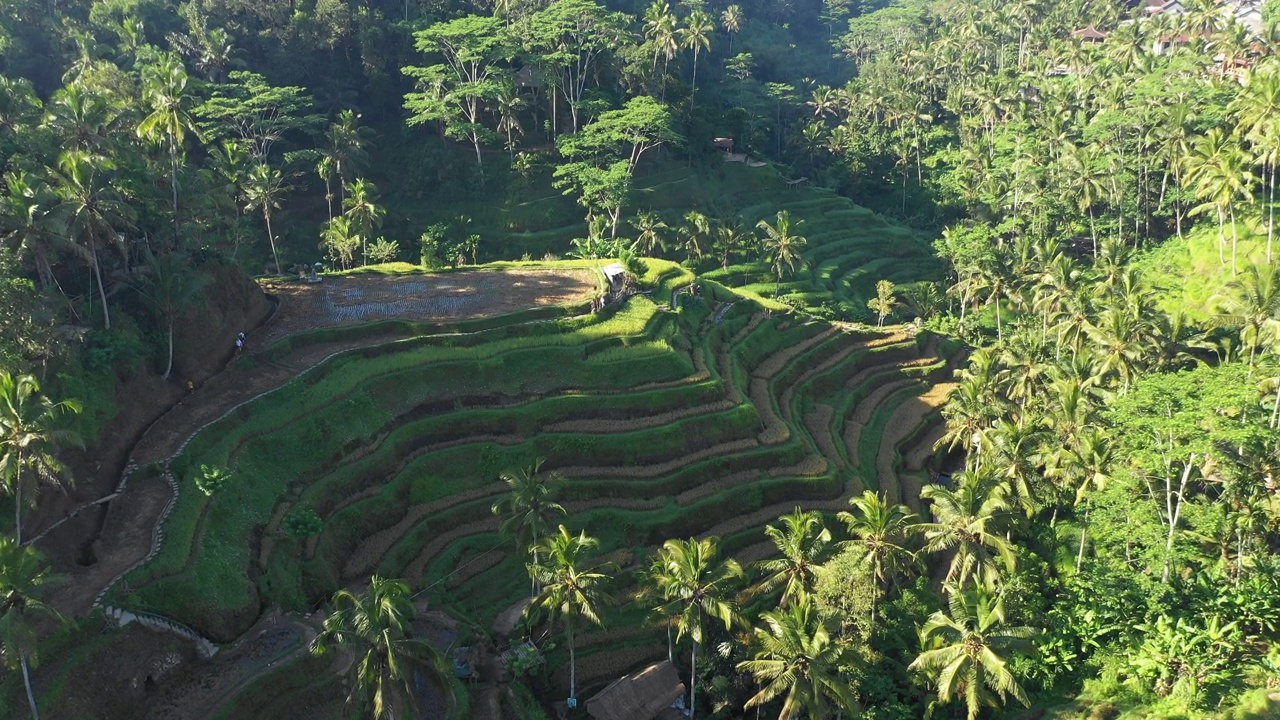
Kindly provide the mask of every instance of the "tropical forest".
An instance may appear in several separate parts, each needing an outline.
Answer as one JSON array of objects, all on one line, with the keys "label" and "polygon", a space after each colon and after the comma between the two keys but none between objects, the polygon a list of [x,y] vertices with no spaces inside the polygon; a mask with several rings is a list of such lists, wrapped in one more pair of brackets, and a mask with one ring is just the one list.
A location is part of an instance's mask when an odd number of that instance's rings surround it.
[{"label": "tropical forest", "polygon": [[1280,700],[1280,0],[0,0],[0,720],[1140,720],[1279,720]]}]

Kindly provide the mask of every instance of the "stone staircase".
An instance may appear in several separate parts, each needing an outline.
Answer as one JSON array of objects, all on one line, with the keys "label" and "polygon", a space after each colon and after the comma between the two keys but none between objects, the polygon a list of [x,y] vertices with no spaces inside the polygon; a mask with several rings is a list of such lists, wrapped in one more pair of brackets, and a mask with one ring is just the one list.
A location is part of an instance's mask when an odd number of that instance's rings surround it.
[{"label": "stone staircase", "polygon": [[204,659],[212,658],[219,651],[219,647],[190,628],[182,624],[164,617],[144,612],[134,612],[108,606],[103,608],[106,617],[118,627],[123,627],[133,622],[137,622],[141,625],[150,629],[175,634],[194,643],[199,656]]}]

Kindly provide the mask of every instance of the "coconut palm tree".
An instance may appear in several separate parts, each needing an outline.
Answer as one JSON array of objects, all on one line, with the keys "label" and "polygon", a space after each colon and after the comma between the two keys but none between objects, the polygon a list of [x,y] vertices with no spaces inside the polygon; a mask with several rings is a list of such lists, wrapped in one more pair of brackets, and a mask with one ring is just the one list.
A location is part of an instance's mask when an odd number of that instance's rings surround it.
[{"label": "coconut palm tree", "polygon": [[877,327],[883,327],[885,318],[895,310],[899,303],[896,297],[896,289],[893,282],[882,278],[876,285],[877,296],[867,302],[868,308],[876,312],[878,317]]},{"label": "coconut palm tree", "polygon": [[837,518],[846,524],[849,532],[854,538],[849,544],[858,548],[870,569],[878,587],[876,595],[873,599],[872,614],[874,620],[875,604],[897,571],[910,566],[915,560],[915,555],[909,548],[909,540],[917,531],[917,517],[906,506],[899,504],[892,505],[872,491],[864,491],[863,495],[850,498],[849,503],[854,508],[853,512],[839,512]]},{"label": "coconut palm tree", "polygon": [[336,173],[340,196],[340,205],[345,205],[345,185],[350,181],[364,168],[368,161],[368,149],[372,146],[373,129],[359,125],[361,115],[349,109],[344,109],[326,131],[323,153],[330,158]]},{"label": "coconut palm tree", "polygon": [[721,15],[721,25],[725,30],[729,37],[729,55],[733,56],[733,44],[736,34],[740,32],[743,24],[744,18],[742,8],[736,4],[732,4],[727,6]]},{"label": "coconut palm tree", "polygon": [[368,239],[381,225],[386,212],[386,208],[376,204],[378,197],[376,184],[359,177],[354,182],[347,186],[346,195],[342,202],[345,217],[349,220],[352,228],[361,239],[362,264],[367,263],[366,251]]},{"label": "coconut palm tree", "polygon": [[1249,265],[1242,276],[1227,285],[1228,294],[1223,303],[1223,313],[1216,319],[1222,325],[1239,328],[1242,345],[1249,347],[1249,365],[1253,366],[1258,353],[1268,335],[1274,336],[1280,329],[1280,265]]},{"label": "coconut palm tree", "polygon": [[42,290],[49,291],[56,283],[52,267],[56,254],[61,250],[75,247],[62,237],[56,218],[50,212],[57,199],[45,184],[38,179],[23,172],[5,174],[3,181],[9,192],[0,196],[0,235],[14,247],[28,253],[34,265]]},{"label": "coconut palm tree", "polygon": [[[540,565],[537,553],[537,541],[552,532],[554,520],[566,515],[566,509],[553,500],[564,483],[563,476],[556,472],[541,474],[542,459],[538,459],[531,466],[505,471],[498,476],[510,489],[509,495],[493,504],[491,510],[494,515],[501,517],[500,532],[514,540],[518,554],[533,552],[533,566]],[[532,589],[533,595],[537,596],[538,588],[534,578]]]},{"label": "coconut palm tree", "polygon": [[765,575],[753,586],[752,591],[757,594],[767,594],[782,589],[779,605],[786,606],[797,603],[811,592],[819,579],[826,574],[825,562],[831,548],[831,534],[824,524],[821,514],[815,511],[804,512],[798,507],[791,513],[780,517],[781,526],[768,525],[764,531],[782,556],[761,561],[755,567]]},{"label": "coconut palm tree", "polygon": [[187,91],[188,76],[180,60],[171,54],[163,54],[156,65],[147,67],[143,73],[143,98],[151,112],[137,126],[137,137],[165,144],[170,161],[173,223],[174,227],[174,248],[178,247],[181,241],[178,180],[179,156],[187,134],[199,137],[195,123],[188,113],[187,108],[190,103],[190,96]]},{"label": "coconut palm tree", "polygon": [[644,21],[644,32],[646,40],[654,44],[654,52],[653,67],[656,71],[656,64],[659,56],[663,57],[664,65],[661,98],[665,100],[666,81],[670,61],[680,49],[680,41],[676,25],[676,16],[671,10],[670,5],[662,0],[655,0],[645,12]]},{"label": "coconut palm tree", "polygon": [[1191,214],[1200,214],[1210,209],[1215,211],[1218,218],[1220,261],[1225,266],[1225,225],[1229,217],[1232,227],[1232,269],[1234,275],[1238,270],[1236,260],[1237,232],[1235,224],[1235,204],[1237,199],[1249,197],[1254,176],[1248,169],[1247,158],[1238,144],[1219,128],[1212,128],[1206,135],[1196,140],[1192,146],[1192,151],[1186,158],[1186,180],[1194,185],[1195,196],[1205,202],[1191,210]]},{"label": "coconut palm tree", "polygon": [[246,211],[260,210],[263,215],[276,273],[280,273],[282,269],[271,225],[273,210],[280,208],[280,201],[289,189],[280,170],[263,163],[259,163],[253,167],[247,179],[244,192]]},{"label": "coconut palm tree", "polygon": [[706,640],[705,623],[708,617],[717,619],[724,623],[726,630],[739,621],[736,609],[729,603],[730,586],[743,577],[742,569],[733,558],[718,562],[718,537],[709,537],[701,540],[691,538],[687,541],[671,539],[665,542],[659,552],[660,571],[652,577],[658,586],[661,596],[669,606],[677,631],[677,641],[688,635],[692,641],[690,681],[690,718],[696,713],[697,648]]},{"label": "coconut palm tree", "polygon": [[79,255],[89,261],[97,283],[103,311],[104,328],[110,330],[110,315],[101,268],[100,248],[104,246],[120,248],[122,237],[118,231],[130,227],[133,212],[121,195],[111,187],[109,174],[115,165],[102,156],[90,155],[82,151],[71,150],[62,152],[55,177],[59,201],[52,211],[70,241],[77,246]]},{"label": "coconut palm tree", "polygon": [[147,249],[144,256],[151,272],[141,292],[166,322],[168,350],[166,369],[163,374],[164,379],[168,380],[173,370],[174,348],[174,328],[179,312],[191,304],[210,282],[209,275],[192,266],[186,257],[175,251],[158,256]]},{"label": "coconut palm tree", "polygon": [[610,577],[603,568],[587,569],[590,562],[587,552],[598,546],[598,541],[581,532],[578,536],[571,535],[564,525],[560,525],[558,531],[542,539],[536,546],[534,554],[540,560],[530,567],[536,582],[541,583],[542,589],[526,612],[539,612],[545,614],[550,622],[561,622],[565,628],[570,656],[570,681],[569,698],[576,699],[576,676],[575,631],[580,619],[596,625],[602,625],[600,610],[603,605],[613,603],[612,598],[603,590]]},{"label": "coconut palm tree", "polygon": [[416,704],[414,689],[416,676],[425,679],[443,690],[446,686],[443,661],[434,647],[424,641],[412,639],[409,633],[414,617],[414,609],[408,585],[404,581],[373,576],[367,591],[357,594],[345,589],[336,592],[332,601],[335,610],[324,621],[323,628],[311,645],[312,654],[323,655],[331,646],[355,659],[350,666],[351,686],[348,703],[356,708],[361,717],[369,716],[376,720],[416,717],[411,713]]},{"label": "coconut palm tree", "polygon": [[631,224],[638,234],[632,249],[637,254],[648,257],[652,257],[665,246],[663,231],[668,230],[669,226],[654,212],[642,212],[635,218],[631,220]]},{"label": "coconut palm tree", "polygon": [[966,589],[971,580],[993,590],[997,586],[1002,565],[1009,573],[1014,570],[1015,560],[1011,544],[997,532],[1010,507],[1008,487],[986,470],[978,472],[964,472],[956,474],[954,488],[931,484],[922,489],[920,497],[931,501],[935,523],[922,523],[919,527],[925,541],[924,550],[928,552],[948,552],[952,554],[945,582],[953,585],[952,593]]},{"label": "coconut palm tree", "polygon": [[716,236],[716,247],[721,252],[722,269],[728,269],[731,253],[736,253],[743,249],[752,237],[738,222],[726,222],[722,221],[718,228]]},{"label": "coconut palm tree", "polygon": [[54,609],[44,603],[42,597],[47,587],[55,581],[55,577],[50,575],[36,550],[7,537],[0,537],[0,659],[6,667],[20,669],[22,676],[32,719],[39,720],[39,712],[30,677],[30,668],[38,663],[38,642],[36,622],[42,617],[61,622],[62,618]]},{"label": "coconut palm tree", "polygon": [[796,266],[802,262],[801,251],[807,243],[807,238],[792,233],[804,221],[798,221],[793,225],[789,211],[784,209],[776,214],[776,223],[772,225],[765,220],[760,220],[756,227],[764,233],[763,246],[766,252],[772,259],[772,267],[776,275],[775,298],[780,290],[780,282],[784,272],[794,272]]},{"label": "coconut palm tree", "polygon": [[[225,183],[224,190],[231,200],[231,204],[235,209],[235,216],[226,220],[233,236],[233,246],[232,259],[236,256],[239,247],[241,222],[247,201],[246,190],[249,185],[254,166],[250,164],[250,156],[245,144],[234,141],[225,141],[220,145],[209,148],[209,154],[213,172]],[[329,187],[326,180],[326,199],[331,200]],[[333,210],[330,205],[330,218]]]},{"label": "coconut palm tree", "polygon": [[805,599],[790,606],[763,613],[761,618],[765,626],[754,628],[754,644],[756,648],[753,659],[738,663],[737,669],[751,674],[764,687],[746,702],[745,709],[760,706],[780,697],[784,698],[778,720],[806,717],[815,720],[825,720],[832,708],[839,715],[857,710],[857,701],[848,680],[840,676],[840,668],[846,661],[846,649],[834,642],[822,619],[809,600]]},{"label": "coconut palm tree", "polygon": [[324,225],[321,232],[321,247],[325,250],[329,258],[340,265],[343,270],[349,269],[354,263],[354,256],[361,243],[360,236],[354,231],[348,218],[340,216],[334,218]]},{"label": "coconut palm tree", "polygon": [[696,82],[698,58],[701,50],[711,51],[711,36],[715,29],[715,21],[709,13],[699,8],[691,12],[684,27],[679,29],[680,43],[682,47],[693,51],[693,59],[691,101],[691,109],[694,105],[696,100]]},{"label": "coconut palm tree", "polygon": [[1029,707],[1029,699],[1008,666],[1011,655],[1031,650],[1031,639],[1037,632],[1033,627],[1007,627],[1001,598],[992,599],[985,593],[967,593],[955,592],[949,598],[949,614],[940,610],[931,615],[920,631],[923,652],[910,664],[910,669],[924,674],[936,687],[939,702],[946,703],[962,697],[967,705],[967,720],[975,720],[983,706],[995,707],[1009,695]]}]

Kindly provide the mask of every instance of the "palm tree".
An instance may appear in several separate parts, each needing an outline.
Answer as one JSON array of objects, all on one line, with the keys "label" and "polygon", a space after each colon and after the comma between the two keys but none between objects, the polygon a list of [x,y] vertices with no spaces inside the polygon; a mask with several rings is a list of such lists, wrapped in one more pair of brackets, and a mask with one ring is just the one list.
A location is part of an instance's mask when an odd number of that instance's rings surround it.
[{"label": "palm tree", "polygon": [[168,352],[166,369],[162,376],[167,380],[172,373],[174,354],[174,328],[179,312],[193,301],[211,281],[208,275],[191,266],[187,259],[176,251],[157,256],[148,249],[145,253],[146,262],[151,271],[142,293],[164,319],[167,325]]},{"label": "palm tree", "polygon": [[337,178],[340,195],[340,204],[345,204],[345,186],[364,167],[368,160],[368,149],[372,144],[373,129],[359,125],[361,115],[349,109],[343,109],[325,133],[324,154],[331,159]]},{"label": "palm tree", "polygon": [[644,21],[644,30],[645,38],[654,45],[654,53],[653,66],[655,70],[659,55],[664,58],[664,65],[662,89],[662,98],[665,99],[666,80],[669,62],[679,50],[680,44],[676,26],[676,18],[668,3],[659,0],[655,0],[645,12]]},{"label": "palm tree", "polygon": [[756,594],[769,594],[782,587],[782,594],[778,604],[782,606],[792,605],[807,597],[818,581],[827,571],[823,565],[829,554],[832,536],[824,524],[821,514],[815,511],[805,512],[798,507],[791,513],[780,517],[781,527],[770,525],[765,528],[765,533],[781,554],[780,558],[760,561],[756,567],[766,575],[757,582],[753,589]]},{"label": "palm tree", "polygon": [[807,238],[791,233],[804,221],[797,221],[793,227],[788,209],[777,212],[775,225],[771,225],[765,220],[760,220],[756,227],[764,233],[763,247],[772,259],[772,268],[776,275],[775,298],[779,292],[781,279],[785,271],[793,273],[797,265],[802,262],[800,252],[807,243]]},{"label": "palm tree", "polygon": [[923,487],[921,498],[931,500],[935,522],[919,525],[925,540],[924,550],[928,552],[951,552],[952,556],[945,582],[953,585],[952,594],[965,589],[972,579],[993,590],[999,581],[1000,560],[1008,572],[1014,571],[1015,562],[1012,545],[996,531],[1010,507],[1007,486],[987,472],[963,472],[955,475],[955,489],[933,484]]},{"label": "palm tree", "polygon": [[39,720],[38,708],[30,678],[30,668],[38,663],[37,651],[38,641],[36,623],[41,616],[61,622],[61,616],[41,599],[45,589],[56,580],[48,572],[36,550],[29,547],[22,547],[18,541],[0,536],[0,659],[6,667],[21,669],[32,719]]},{"label": "palm tree", "polygon": [[1232,270],[1234,275],[1238,270],[1236,260],[1237,234],[1234,209],[1237,198],[1247,197],[1254,177],[1247,167],[1247,160],[1242,149],[1219,128],[1213,128],[1204,136],[1194,142],[1191,154],[1186,157],[1186,181],[1194,183],[1196,197],[1205,201],[1190,212],[1197,215],[1211,209],[1216,211],[1219,227],[1220,262],[1225,266],[1225,224],[1229,216],[1232,227]]},{"label": "palm tree", "polygon": [[1230,293],[1224,303],[1224,313],[1217,317],[1220,324],[1240,328],[1241,343],[1249,347],[1249,366],[1253,366],[1259,349],[1270,332],[1273,337],[1280,328],[1280,265],[1250,265],[1246,270],[1244,276],[1228,284],[1227,289]]},{"label": "palm tree", "polygon": [[1094,208],[1106,191],[1103,185],[1103,175],[1096,169],[1092,153],[1086,149],[1068,145],[1064,149],[1063,160],[1073,182],[1078,189],[1078,204],[1081,210],[1087,211],[1089,218],[1094,257],[1098,254],[1098,246]]},{"label": "palm tree", "polygon": [[76,433],[55,427],[55,420],[62,412],[80,413],[83,407],[77,400],[64,400],[56,403],[41,393],[39,381],[32,375],[16,376],[0,369],[0,482],[4,491],[15,498],[15,536],[20,544],[22,537],[22,519],[23,494],[28,479],[61,488],[64,482],[71,483],[66,469],[53,453],[61,446],[81,447],[84,443]]},{"label": "palm tree", "polygon": [[602,588],[611,579],[607,573],[587,570],[588,562],[587,551],[598,546],[598,541],[581,532],[578,536],[571,535],[565,526],[560,525],[557,532],[542,539],[535,547],[534,555],[540,559],[530,570],[542,588],[529,609],[545,613],[551,622],[559,621],[565,626],[570,656],[570,699],[576,698],[576,664],[574,634],[580,618],[596,625],[602,625],[599,609],[602,605],[611,603],[612,599]]},{"label": "palm tree", "polygon": [[[225,183],[224,189],[231,199],[231,204],[235,209],[235,216],[227,221],[232,230],[233,242],[232,259],[237,254],[239,244],[241,219],[245,210],[246,190],[249,185],[254,166],[250,165],[250,156],[245,144],[234,141],[225,141],[219,146],[213,147],[209,153],[213,171],[217,176],[222,178]],[[326,179],[326,199],[331,200],[328,182]],[[330,217],[333,211],[330,204]]]},{"label": "palm tree", "polygon": [[514,149],[516,145],[516,138],[524,135],[524,129],[520,122],[519,113],[526,103],[523,97],[512,83],[508,82],[501,86],[494,98],[495,110],[498,117],[497,131],[506,135],[506,144],[510,158],[514,159]]},{"label": "palm tree", "polygon": [[333,203],[334,195],[332,191],[332,184],[337,175],[336,167],[332,158],[326,155],[317,160],[316,172],[325,183],[325,196],[328,212],[328,216],[331,222],[334,218]]},{"label": "palm tree", "polygon": [[737,222],[722,222],[718,228],[716,239],[716,246],[721,251],[722,269],[728,270],[731,253],[738,252],[753,237]]},{"label": "palm tree", "polygon": [[685,27],[679,29],[680,43],[682,47],[693,51],[693,60],[691,102],[691,109],[694,105],[696,100],[696,87],[697,65],[700,51],[704,49],[709,52],[711,47],[711,35],[714,31],[715,25],[714,19],[705,11],[701,9],[695,9],[687,18]]},{"label": "palm tree", "polygon": [[1277,168],[1280,164],[1280,124],[1276,119],[1280,114],[1280,73],[1273,71],[1249,72],[1243,90],[1231,103],[1230,108],[1235,114],[1238,122],[1237,133],[1251,142],[1255,160],[1261,164],[1268,189],[1267,197],[1268,213],[1268,240],[1267,261],[1271,262],[1271,248],[1274,235],[1274,211],[1276,176]]},{"label": "palm tree", "polygon": [[352,228],[361,237],[362,263],[367,263],[366,253],[367,241],[370,235],[381,225],[387,209],[376,204],[378,197],[376,185],[362,178],[358,178],[347,187],[347,194],[342,203],[344,214],[348,219]]},{"label": "palm tree", "polygon": [[361,242],[359,235],[354,231],[348,218],[341,216],[334,218],[323,226],[321,247],[326,250],[328,257],[339,264],[344,271],[353,265],[355,252]]},{"label": "palm tree", "polygon": [[736,4],[732,4],[727,6],[721,15],[721,25],[729,36],[729,55],[733,56],[733,46],[734,38],[741,30],[744,19],[742,8]]},{"label": "palm tree", "polygon": [[737,669],[751,674],[764,687],[746,702],[745,708],[758,707],[779,697],[785,697],[778,720],[802,717],[823,720],[828,717],[828,701],[839,714],[856,711],[857,702],[848,680],[839,676],[840,668],[846,661],[846,649],[833,642],[829,631],[809,600],[805,599],[791,606],[763,613],[761,617],[765,626],[754,628],[755,643],[758,647],[752,660],[738,663]]},{"label": "palm tree", "polygon": [[[850,544],[859,548],[878,585],[878,594],[886,589],[895,571],[907,567],[915,561],[915,555],[908,547],[908,541],[917,531],[917,517],[906,506],[899,504],[892,505],[872,491],[864,491],[863,495],[850,498],[849,502],[855,512],[839,512],[836,518],[845,523],[853,539]],[[873,601],[872,616],[874,617],[876,597]]]},{"label": "palm tree", "polygon": [[[510,494],[494,503],[491,509],[493,514],[501,517],[500,532],[515,541],[517,552],[523,554],[533,551],[533,565],[538,566],[537,541],[551,533],[554,520],[565,515],[567,509],[553,500],[564,482],[563,476],[556,472],[540,474],[543,459],[538,459],[531,466],[503,472],[498,478],[510,488]],[[538,589],[534,578],[532,589],[533,595],[537,595]]]},{"label": "palm tree", "polygon": [[936,686],[939,702],[946,703],[962,696],[967,704],[967,720],[975,720],[983,706],[998,707],[997,696],[1002,702],[1009,694],[1029,707],[1027,695],[1008,668],[1008,659],[1012,654],[1029,650],[1036,630],[1031,627],[1006,627],[1002,598],[992,599],[984,593],[953,593],[949,599],[950,613],[936,611],[920,630],[923,651],[908,667],[926,675]]},{"label": "palm tree", "polygon": [[687,212],[684,217],[686,225],[681,229],[686,241],[686,248],[690,263],[702,258],[705,253],[703,239],[711,234],[711,222],[707,215],[696,210]]},{"label": "palm tree", "polygon": [[79,254],[89,260],[97,283],[103,310],[104,328],[110,330],[110,315],[101,268],[99,246],[104,243],[118,248],[123,240],[117,231],[130,226],[132,211],[121,195],[111,187],[107,174],[114,168],[114,164],[102,156],[95,156],[76,149],[62,152],[56,177],[60,201],[52,211],[59,219],[71,242],[77,245]]},{"label": "palm tree", "polygon": [[349,668],[352,675],[348,702],[364,717],[367,711],[374,720],[414,717],[409,710],[415,706],[415,677],[422,677],[441,688],[445,687],[443,662],[438,652],[428,643],[411,638],[409,633],[414,617],[414,609],[408,585],[403,581],[372,576],[368,590],[359,594],[343,589],[334,594],[333,601],[334,610],[324,621],[323,628],[311,645],[312,654],[323,655],[331,645],[355,659]]},{"label": "palm tree", "polygon": [[637,232],[637,238],[631,250],[643,256],[652,257],[665,246],[662,233],[670,227],[654,212],[642,212],[630,222],[632,226]]},{"label": "palm tree", "polygon": [[690,718],[696,713],[696,678],[698,646],[706,640],[705,623],[708,616],[722,621],[727,631],[738,619],[737,612],[728,601],[730,585],[744,576],[740,567],[732,558],[718,563],[718,537],[709,537],[702,540],[690,538],[687,542],[673,539],[665,542],[659,552],[660,571],[653,577],[668,608],[668,614],[674,618],[678,640],[688,635],[692,641],[690,681]]},{"label": "palm tree", "polygon": [[882,278],[876,285],[877,296],[867,302],[868,308],[876,312],[878,317],[877,327],[883,327],[885,318],[895,310],[899,304],[895,294],[896,289],[893,282]]},{"label": "palm tree", "polygon": [[56,218],[49,213],[55,199],[45,184],[23,172],[5,174],[3,181],[9,192],[0,197],[0,230],[2,237],[15,247],[30,254],[42,289],[48,292],[56,283],[52,268],[54,257],[58,250],[69,246],[65,238],[61,238],[56,228]]},{"label": "palm tree", "polygon": [[264,163],[259,163],[253,167],[244,190],[246,211],[260,210],[263,215],[275,266],[275,271],[278,275],[282,270],[271,225],[272,211],[280,208],[280,201],[288,189],[281,171]]},{"label": "palm tree", "polygon": [[165,143],[170,158],[173,223],[174,227],[174,248],[178,247],[181,241],[178,180],[179,154],[188,132],[199,137],[194,121],[187,112],[190,97],[187,92],[188,76],[180,61],[172,54],[164,54],[157,65],[148,67],[144,72],[144,99],[151,111],[137,126],[137,137]]}]

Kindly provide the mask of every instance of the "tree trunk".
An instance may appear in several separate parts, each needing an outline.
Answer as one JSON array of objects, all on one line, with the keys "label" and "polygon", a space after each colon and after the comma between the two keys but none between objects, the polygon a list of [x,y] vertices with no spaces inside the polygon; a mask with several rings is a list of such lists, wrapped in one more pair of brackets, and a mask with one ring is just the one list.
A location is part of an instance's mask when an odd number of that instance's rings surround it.
[{"label": "tree trunk", "polygon": [[572,620],[568,624],[568,633],[571,671],[570,696],[571,699],[576,698],[576,659],[574,643],[573,626]]},{"label": "tree trunk", "polygon": [[1092,205],[1088,208],[1089,214],[1091,235],[1093,250],[1093,257],[1096,259],[1098,255],[1098,250],[1096,232],[1096,225]]},{"label": "tree trunk", "polygon": [[177,178],[178,170],[178,161],[176,141],[171,135],[170,142],[171,176],[173,216],[174,230],[175,234],[174,245],[175,250],[179,248],[181,244],[181,227],[179,211],[179,205],[178,182]]},{"label": "tree trunk", "polygon": [[168,359],[166,369],[163,375],[164,380],[168,380],[172,372],[174,353],[174,339],[173,318],[170,316],[168,324]]},{"label": "tree trunk", "polygon": [[331,187],[331,182],[330,177],[324,177],[326,190],[325,196],[328,210],[328,217],[330,222],[334,219],[333,206],[333,195]]},{"label": "tree trunk", "polygon": [[19,655],[23,678],[30,710],[33,720],[39,720],[39,712],[29,674],[29,666],[26,652],[20,652]]},{"label": "tree trunk", "polygon": [[1232,271],[1233,277],[1237,275],[1238,271],[1237,258],[1238,232],[1234,212],[1234,206],[1230,206],[1230,216],[1232,224]]},{"label": "tree trunk", "polygon": [[1081,532],[1081,536],[1076,563],[1076,570],[1077,574],[1080,572],[1082,565],[1086,544],[1087,526],[1089,510],[1087,509],[1082,523]]},{"label": "tree trunk", "polygon": [[268,203],[264,202],[264,218],[275,265],[275,274],[280,274],[281,268],[271,226],[271,216]]},{"label": "tree trunk", "polygon": [[110,330],[111,325],[108,305],[96,250],[96,243],[91,240],[90,244],[94,274],[99,288],[100,298],[103,306],[104,326],[104,330]]},{"label": "tree trunk", "polygon": [[17,457],[16,472],[14,480],[14,491],[15,537],[15,543],[20,547],[22,543],[22,480],[21,476],[22,458],[21,452],[19,452]]},{"label": "tree trunk", "polygon": [[1167,584],[1172,567],[1172,554],[1174,537],[1182,502],[1182,498],[1194,463],[1195,453],[1191,453],[1183,472],[1179,489],[1177,493],[1177,502],[1175,503],[1169,476],[1165,475],[1166,495],[1166,510],[1169,524],[1166,542],[1166,554],[1162,577],[1162,583]]},{"label": "tree trunk", "polygon": [[690,693],[690,709],[689,716],[692,720],[696,713],[696,661],[698,642],[694,639],[691,658]]},{"label": "tree trunk", "polygon": [[1268,221],[1267,244],[1266,258],[1269,265],[1272,260],[1272,246],[1274,234],[1274,215],[1276,166],[1272,163],[1269,181]]},{"label": "tree trunk", "polygon": [[1226,265],[1225,252],[1225,220],[1223,208],[1219,205],[1216,207],[1219,225],[1219,245],[1220,265]]},{"label": "tree trunk", "polygon": [[694,57],[691,90],[691,102],[690,109],[692,110],[696,104],[696,83],[698,52],[697,46],[695,44],[694,53]]}]

